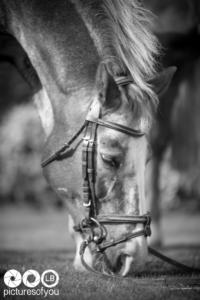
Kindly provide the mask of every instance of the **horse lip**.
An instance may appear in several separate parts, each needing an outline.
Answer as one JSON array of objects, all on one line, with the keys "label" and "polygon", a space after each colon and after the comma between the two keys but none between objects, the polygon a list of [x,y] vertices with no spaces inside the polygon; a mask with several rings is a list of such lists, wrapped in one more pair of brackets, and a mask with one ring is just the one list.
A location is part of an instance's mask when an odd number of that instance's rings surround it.
[{"label": "horse lip", "polygon": [[111,267],[108,261],[107,267],[108,267],[110,272],[114,275],[115,275],[119,276],[124,277],[129,273],[130,269],[130,267],[133,261],[133,257],[128,254],[122,252],[118,259],[117,264],[114,268],[111,268]]},{"label": "horse lip", "polygon": [[124,252],[121,256],[122,261],[123,259],[122,264],[122,266],[120,270],[117,274],[123,277],[124,277],[129,273],[130,269],[130,267],[133,261],[133,257],[127,254],[124,254]]}]

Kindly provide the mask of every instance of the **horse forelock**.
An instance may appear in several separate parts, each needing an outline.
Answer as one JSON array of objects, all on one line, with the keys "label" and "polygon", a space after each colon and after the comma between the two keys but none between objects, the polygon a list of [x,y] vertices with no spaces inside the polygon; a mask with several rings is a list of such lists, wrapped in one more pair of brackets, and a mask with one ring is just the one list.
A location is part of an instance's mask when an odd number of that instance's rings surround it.
[{"label": "horse forelock", "polygon": [[105,62],[111,75],[116,76],[123,73],[127,73],[132,76],[135,88],[133,89],[140,99],[147,99],[151,102],[150,105],[156,107],[158,102],[157,97],[153,90],[152,86],[149,84],[149,80],[153,78],[156,74],[156,60],[159,53],[159,48],[157,40],[155,36],[151,31],[152,25],[152,17],[151,13],[143,8],[140,4],[138,0],[95,0],[91,1],[75,0],[69,0],[75,4],[78,11],[84,21],[93,40],[99,54],[100,60]]},{"label": "horse forelock", "polygon": [[125,87],[125,97],[129,105],[130,110],[133,114],[133,118],[143,123],[145,122],[147,128],[145,129],[150,129],[153,119],[155,115],[157,104],[157,98],[155,98],[155,101],[148,96],[150,95],[144,95],[138,87],[138,86],[134,84],[130,84]]}]

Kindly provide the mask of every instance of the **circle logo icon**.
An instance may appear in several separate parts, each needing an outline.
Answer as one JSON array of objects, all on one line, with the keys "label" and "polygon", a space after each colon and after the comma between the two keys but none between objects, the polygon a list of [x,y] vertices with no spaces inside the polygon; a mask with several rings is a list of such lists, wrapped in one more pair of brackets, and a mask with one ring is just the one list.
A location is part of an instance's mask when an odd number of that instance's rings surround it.
[{"label": "circle logo icon", "polygon": [[22,281],[22,277],[20,273],[16,270],[12,269],[13,270],[8,270],[4,275],[4,282],[7,286],[11,288],[15,288],[19,286],[20,285]]},{"label": "circle logo icon", "polygon": [[30,288],[33,288],[37,286],[40,282],[40,277],[39,273],[35,270],[27,270],[23,275],[23,281],[24,285]]},{"label": "circle logo icon", "polygon": [[52,288],[56,286],[58,284],[59,280],[59,276],[57,272],[53,270],[49,269],[49,270],[44,271],[41,276],[41,281],[44,286],[48,288]]}]

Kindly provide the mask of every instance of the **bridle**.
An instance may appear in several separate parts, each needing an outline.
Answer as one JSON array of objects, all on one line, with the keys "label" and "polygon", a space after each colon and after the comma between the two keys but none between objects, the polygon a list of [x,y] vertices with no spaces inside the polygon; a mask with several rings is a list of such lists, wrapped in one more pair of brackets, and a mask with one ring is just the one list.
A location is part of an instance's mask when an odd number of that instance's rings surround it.
[{"label": "bridle", "polygon": [[[88,270],[104,276],[119,277],[111,274],[104,274],[89,266],[84,259],[84,254],[87,247],[93,243],[95,246],[94,254],[102,253],[109,248],[128,241],[134,238],[141,236],[147,237],[151,235],[151,231],[150,227],[151,223],[151,218],[149,213],[142,215],[99,215],[97,206],[98,202],[95,191],[95,181],[96,175],[95,160],[97,133],[98,126],[102,126],[117,131],[135,138],[143,137],[145,133],[139,130],[133,129],[117,123],[101,120],[101,109],[98,101],[94,101],[91,106],[85,121],[84,123],[71,139],[49,157],[43,161],[41,165],[43,168],[55,161],[67,158],[67,153],[74,149],[71,146],[73,143],[81,134],[84,130],[84,135],[82,139],[82,166],[83,188],[83,205],[87,215],[81,222],[74,226],[74,231],[81,233],[85,239],[81,244],[79,252],[83,266]],[[139,224],[143,225],[143,229],[133,232],[124,234],[117,239],[106,240],[107,234],[107,230],[105,225],[114,225],[129,224],[135,225]],[[149,253],[163,260],[168,263],[180,268],[186,272],[200,272],[200,270],[196,268],[190,267],[166,256],[154,249],[148,246]],[[132,82],[129,77],[119,77],[116,81],[118,85],[125,85]]]},{"label": "bridle", "polygon": [[[84,259],[84,253],[87,246],[91,243],[95,243],[95,253],[104,252],[106,249],[140,236],[150,236],[151,233],[150,228],[151,219],[149,214],[143,215],[98,215],[97,200],[95,190],[95,176],[96,178],[95,161],[96,135],[98,126],[103,126],[111,129],[116,130],[135,138],[143,137],[144,133],[138,130],[135,130],[113,122],[105,121],[99,118],[95,120],[92,108],[91,111],[92,119],[88,117],[84,136],[83,140],[82,161],[83,191],[83,205],[87,212],[87,217],[81,221],[78,225],[74,226],[74,230],[84,234],[89,230],[90,232],[89,237],[83,241],[80,252],[82,263],[87,269],[91,269],[86,263]],[[105,225],[121,224],[142,224],[145,228],[132,233],[127,233],[115,240],[106,241],[107,231]]]},{"label": "bridle", "polygon": [[[78,138],[80,134],[84,131],[84,135],[82,139],[82,167],[83,189],[83,206],[87,215],[80,223],[74,226],[75,231],[87,236],[80,248],[80,254],[83,264],[87,269],[90,268],[86,263],[84,259],[84,253],[86,248],[90,243],[94,243],[96,247],[94,251],[103,253],[106,249],[140,236],[150,236],[151,232],[150,228],[151,218],[149,214],[141,215],[98,215],[97,199],[95,189],[95,181],[96,175],[95,160],[97,133],[98,126],[106,127],[130,136],[134,138],[144,137],[145,133],[139,130],[133,129],[120,124],[108,121],[105,121],[100,118],[101,114],[101,109],[98,101],[94,101],[89,111],[84,123],[68,143],[66,143],[56,152],[42,162],[42,167],[45,167],[54,161],[66,156],[63,155],[67,150],[70,151],[70,147],[74,141]],[[112,239],[106,242],[107,232],[105,225],[121,224],[131,224],[133,225],[142,224],[144,228],[135,232],[127,233],[117,239]],[[118,84],[123,85],[126,83],[122,80]],[[130,82],[129,78],[126,84]]]}]

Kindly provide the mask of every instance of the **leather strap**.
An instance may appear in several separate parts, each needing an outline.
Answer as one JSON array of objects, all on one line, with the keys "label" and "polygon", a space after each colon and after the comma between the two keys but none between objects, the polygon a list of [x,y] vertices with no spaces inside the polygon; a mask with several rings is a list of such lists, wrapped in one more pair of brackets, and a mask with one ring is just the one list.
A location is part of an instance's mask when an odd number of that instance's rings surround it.
[{"label": "leather strap", "polygon": [[140,236],[147,236],[147,233],[145,229],[143,229],[135,232],[126,234],[121,237],[118,239],[105,242],[97,246],[97,252],[104,252],[106,249],[114,246],[128,241],[134,238],[136,238]]},{"label": "leather strap", "polygon": [[82,149],[82,168],[83,186],[83,205],[90,213],[91,203],[91,197],[89,184],[88,175],[88,150],[90,138],[91,131],[90,129],[91,125],[88,121],[87,123],[85,133],[83,140]]},{"label": "leather strap", "polygon": [[169,264],[174,266],[186,272],[193,273],[200,273],[200,269],[199,268],[191,267],[177,261],[176,260],[169,257],[163,254],[155,249],[151,247],[148,247],[149,253],[158,258],[164,261]]},{"label": "leather strap", "polygon": [[127,135],[129,135],[135,138],[136,137],[141,137],[145,135],[145,133],[140,131],[140,130],[133,129],[120,124],[108,121],[104,121],[104,120],[99,119],[95,121],[92,121],[98,124],[98,125],[112,129],[123,133]]},{"label": "leather strap", "polygon": [[94,160],[95,152],[95,142],[96,136],[97,124],[90,122],[89,121],[90,131],[90,140],[88,141],[87,156],[87,177],[90,190],[90,193],[92,204],[91,210],[92,208],[91,216],[96,217],[97,213],[96,201],[95,188],[95,164]]},{"label": "leather strap", "polygon": [[151,217],[150,216],[148,212],[147,214],[138,216],[136,215],[99,215],[98,217],[98,221],[102,224],[146,224],[147,222],[150,223],[150,222],[149,218],[148,220],[146,219]]},{"label": "leather strap", "polygon": [[64,152],[68,149],[70,152],[70,147],[71,145],[78,137],[82,132],[86,126],[87,122],[84,122],[84,123],[71,139],[68,142],[64,143],[62,147],[51,155],[41,163],[42,168],[46,167],[48,165],[54,161],[60,159]]}]

